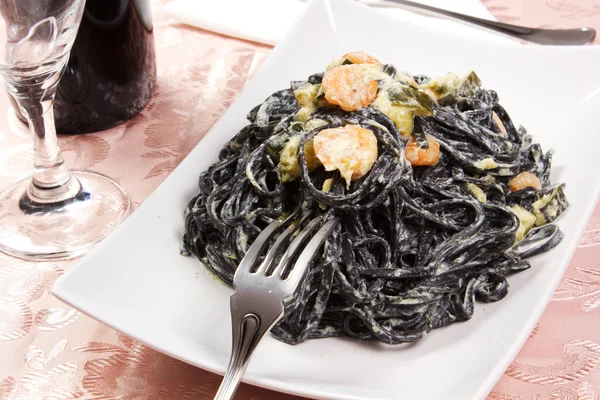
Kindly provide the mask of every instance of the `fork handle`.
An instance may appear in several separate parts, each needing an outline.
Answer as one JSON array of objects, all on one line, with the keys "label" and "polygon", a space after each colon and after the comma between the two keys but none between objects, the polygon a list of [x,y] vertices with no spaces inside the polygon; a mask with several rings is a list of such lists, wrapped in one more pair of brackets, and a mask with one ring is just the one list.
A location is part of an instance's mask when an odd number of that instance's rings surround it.
[{"label": "fork handle", "polygon": [[232,351],[228,367],[226,373],[217,393],[213,400],[227,400],[232,399],[240,383],[252,355],[253,351],[260,340],[267,330],[261,324],[260,318],[254,314],[246,314],[242,319],[232,318]]},{"label": "fork handle", "polygon": [[408,0],[386,0],[382,2],[378,1],[363,0],[360,2],[368,6],[385,7],[398,7],[407,9],[429,15],[440,16],[470,24],[476,25],[482,28],[498,33],[503,34],[514,39],[527,41],[533,43],[545,45],[581,45],[591,42],[594,38],[596,33],[594,29],[585,27],[577,29],[548,29],[524,27],[475,17],[446,10],[418,3]]},{"label": "fork handle", "polygon": [[226,400],[233,399],[234,394],[241,382],[253,352],[260,340],[283,315],[283,311],[270,323],[263,321],[255,314],[249,313],[243,316],[235,315],[235,311],[232,308],[231,323],[232,342],[231,351],[231,357],[224,376],[218,391],[215,396],[215,400]]}]

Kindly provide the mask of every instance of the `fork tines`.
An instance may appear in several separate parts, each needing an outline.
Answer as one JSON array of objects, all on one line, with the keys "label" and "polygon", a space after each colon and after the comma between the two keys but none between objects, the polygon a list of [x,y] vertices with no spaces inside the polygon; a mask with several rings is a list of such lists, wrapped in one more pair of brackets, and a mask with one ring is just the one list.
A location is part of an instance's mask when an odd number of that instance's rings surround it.
[{"label": "fork tines", "polygon": [[[236,272],[236,276],[247,273],[263,275],[269,277],[274,277],[296,283],[300,281],[310,261],[338,221],[336,217],[324,223],[324,218],[320,216],[313,219],[306,223],[307,217],[299,221],[294,214],[282,221],[276,220],[265,228],[253,243],[240,264]],[[274,242],[260,264],[257,263],[265,249],[274,239]],[[303,225],[302,231],[298,232]],[[282,229],[283,231],[275,238]]]}]

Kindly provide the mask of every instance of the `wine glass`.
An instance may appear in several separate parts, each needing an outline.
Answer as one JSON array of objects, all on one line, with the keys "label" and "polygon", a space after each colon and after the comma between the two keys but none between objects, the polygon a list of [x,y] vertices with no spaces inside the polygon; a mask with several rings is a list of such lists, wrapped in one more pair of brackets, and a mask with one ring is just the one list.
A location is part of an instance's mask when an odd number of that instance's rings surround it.
[{"label": "wine glass", "polygon": [[112,231],[128,215],[130,204],[128,196],[116,182],[101,174],[85,171],[69,171],[60,152],[54,124],[53,105],[57,85],[68,59],[82,16],[85,0],[0,0],[0,74],[4,79],[8,91],[14,98],[21,112],[26,119],[33,137],[34,160],[32,177],[16,183],[0,192],[0,250],[14,256],[27,259],[42,260],[76,257],[82,254]]}]

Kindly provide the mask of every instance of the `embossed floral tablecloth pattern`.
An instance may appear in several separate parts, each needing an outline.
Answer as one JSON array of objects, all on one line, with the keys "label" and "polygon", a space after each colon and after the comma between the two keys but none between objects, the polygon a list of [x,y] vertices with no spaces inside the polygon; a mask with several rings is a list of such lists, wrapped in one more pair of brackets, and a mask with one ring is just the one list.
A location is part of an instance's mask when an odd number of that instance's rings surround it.
[{"label": "embossed floral tablecloth pattern", "polygon": [[[84,399],[163,400],[212,399],[220,382],[220,377],[165,356],[99,323],[58,301],[50,292],[51,285],[73,262],[26,262],[0,254],[0,400]],[[270,48],[175,24],[161,13],[161,7],[170,0],[153,0],[158,58],[158,91],[150,106],[130,123],[99,134],[60,138],[68,165],[96,170],[117,179],[131,195],[134,206],[138,206],[178,164],[221,115],[269,53]],[[493,400],[600,399],[600,243],[600,211],[598,207],[565,276],[548,307],[523,348],[487,398]],[[600,30],[600,0],[482,0],[501,21],[548,27],[570,27],[588,25]],[[9,110],[6,97],[1,95],[0,104],[0,188],[29,173],[32,155],[29,134]],[[236,399],[291,400],[300,398],[242,384]],[[191,130],[187,123],[193,115],[200,116]]]}]

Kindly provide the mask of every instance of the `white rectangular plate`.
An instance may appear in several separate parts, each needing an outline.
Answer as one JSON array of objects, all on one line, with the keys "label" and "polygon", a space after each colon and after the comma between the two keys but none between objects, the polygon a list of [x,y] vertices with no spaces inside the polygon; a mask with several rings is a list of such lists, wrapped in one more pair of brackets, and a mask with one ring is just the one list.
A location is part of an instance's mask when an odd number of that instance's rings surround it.
[{"label": "white rectangular plate", "polygon": [[53,290],[57,297],[108,325],[174,357],[206,369],[224,373],[230,350],[229,289],[207,274],[196,259],[179,256],[179,243],[183,227],[183,210],[196,189],[197,176],[216,160],[220,147],[246,124],[245,113],[273,92],[324,68],[330,60],[350,50],[363,50],[410,72],[438,75],[453,71],[461,75],[475,69],[487,88],[494,88],[515,122],[525,126],[545,148],[556,148],[552,180],[566,182],[571,206],[558,222],[566,237],[556,249],[532,260],[533,268],[511,277],[509,296],[496,304],[477,304],[473,320],[436,330],[413,346],[392,347],[376,343],[337,339],[312,340],[292,347],[267,336],[259,347],[246,374],[245,382],[302,395],[334,399],[364,399],[459,400],[484,398],[518,351],[541,314],[570,259],[597,200],[599,189],[597,159],[599,131],[596,111],[600,109],[600,47],[559,48],[531,46],[460,38],[390,18],[347,0],[317,0],[311,3],[297,25],[273,52],[259,72],[227,112],[183,162],[128,220],[57,282]]}]

